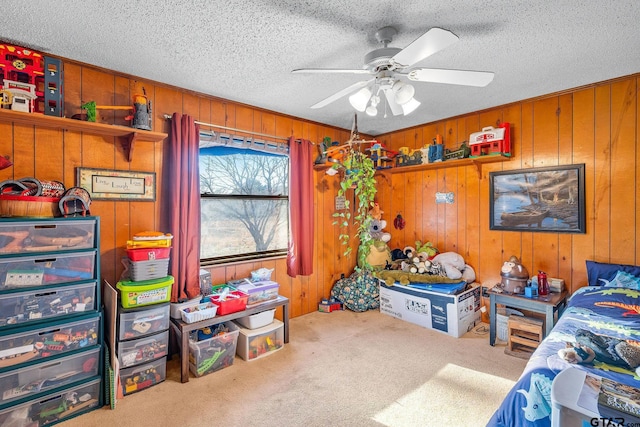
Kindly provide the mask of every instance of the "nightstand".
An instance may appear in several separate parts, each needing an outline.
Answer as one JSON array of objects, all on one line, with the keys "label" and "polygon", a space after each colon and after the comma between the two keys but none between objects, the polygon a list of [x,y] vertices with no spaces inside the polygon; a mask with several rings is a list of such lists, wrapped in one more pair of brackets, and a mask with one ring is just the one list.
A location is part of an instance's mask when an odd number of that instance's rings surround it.
[{"label": "nightstand", "polygon": [[545,296],[527,297],[523,294],[497,293],[489,289],[490,301],[490,346],[495,345],[496,335],[496,329],[497,305],[500,304],[513,308],[518,308],[546,315],[545,316],[545,337],[549,334],[555,323],[556,315],[559,316],[566,306],[568,294],[566,290],[560,293],[550,293]]}]

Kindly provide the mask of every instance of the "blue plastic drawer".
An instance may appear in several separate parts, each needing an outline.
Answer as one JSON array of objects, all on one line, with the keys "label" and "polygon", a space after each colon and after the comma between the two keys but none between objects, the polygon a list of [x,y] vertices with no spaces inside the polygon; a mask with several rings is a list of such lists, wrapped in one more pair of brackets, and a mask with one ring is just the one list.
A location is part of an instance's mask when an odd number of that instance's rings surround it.
[{"label": "blue plastic drawer", "polygon": [[96,309],[96,282],[93,283],[64,286],[10,293],[0,295],[0,326],[4,326],[36,321],[55,317],[71,315]]},{"label": "blue plastic drawer", "polygon": [[0,259],[0,290],[19,289],[47,286],[95,279],[95,270],[96,250],[91,250],[75,253],[61,253],[43,254],[35,256],[5,257]]},{"label": "blue plastic drawer", "polygon": [[91,350],[61,358],[48,361],[0,374],[0,404],[6,403],[77,382],[83,380],[87,380],[99,374],[100,347],[96,347]]},{"label": "blue plastic drawer", "polygon": [[23,254],[27,252],[47,252],[71,249],[86,249],[96,247],[96,238],[95,233],[97,221],[93,219],[83,220],[75,219],[73,220],[61,220],[5,221],[0,222],[0,255],[9,254]]},{"label": "blue plastic drawer", "polygon": [[101,314],[97,314],[72,321],[54,321],[35,329],[22,327],[10,330],[10,332],[0,336],[0,370],[22,364],[38,362],[44,359],[59,357],[86,348],[100,344],[100,328]]}]

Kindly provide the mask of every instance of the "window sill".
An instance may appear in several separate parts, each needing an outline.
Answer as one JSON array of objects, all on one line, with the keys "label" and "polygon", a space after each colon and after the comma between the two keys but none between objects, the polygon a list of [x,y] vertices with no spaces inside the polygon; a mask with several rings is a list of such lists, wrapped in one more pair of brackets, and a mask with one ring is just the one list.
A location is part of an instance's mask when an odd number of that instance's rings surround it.
[{"label": "window sill", "polygon": [[261,255],[257,255],[254,257],[246,257],[234,259],[214,260],[201,260],[200,266],[204,268],[209,267],[223,267],[235,265],[239,265],[280,259],[286,259],[287,255],[286,253],[277,253],[279,254]]}]

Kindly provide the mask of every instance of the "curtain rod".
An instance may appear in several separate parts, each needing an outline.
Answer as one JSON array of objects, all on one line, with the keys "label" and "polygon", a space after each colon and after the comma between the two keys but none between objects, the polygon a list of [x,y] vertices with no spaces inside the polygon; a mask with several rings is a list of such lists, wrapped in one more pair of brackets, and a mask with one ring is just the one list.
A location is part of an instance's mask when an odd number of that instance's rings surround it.
[{"label": "curtain rod", "polygon": [[[226,130],[239,132],[252,134],[253,135],[266,137],[274,139],[279,139],[288,141],[289,139],[288,137],[284,137],[266,134],[250,131],[234,128],[218,125],[196,121],[193,122],[203,126],[213,127]],[[172,119],[172,115],[164,114],[164,119]]]}]

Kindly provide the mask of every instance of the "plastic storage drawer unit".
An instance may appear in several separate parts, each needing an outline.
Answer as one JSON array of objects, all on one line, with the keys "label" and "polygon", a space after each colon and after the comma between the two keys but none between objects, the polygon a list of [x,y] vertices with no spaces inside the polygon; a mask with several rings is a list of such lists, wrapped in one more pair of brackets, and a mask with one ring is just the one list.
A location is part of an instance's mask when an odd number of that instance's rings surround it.
[{"label": "plastic storage drawer unit", "polygon": [[0,289],[17,289],[40,286],[46,286],[94,279],[96,250],[84,251],[86,252],[48,254],[44,255],[15,257],[0,259]]},{"label": "plastic storage drawer unit", "polygon": [[131,394],[148,388],[165,380],[166,376],[166,356],[153,362],[120,370],[120,379],[124,395]]},{"label": "plastic storage drawer unit", "polygon": [[[204,340],[198,341],[189,340],[189,364],[191,372],[197,377],[202,376],[232,365],[234,361],[236,353],[236,347],[238,339],[239,327],[234,323],[229,321],[224,323],[224,327],[228,328],[228,332]],[[211,326],[212,330],[216,326]]]},{"label": "plastic storage drawer unit", "polygon": [[86,352],[72,355],[59,359],[47,361],[34,365],[0,374],[0,390],[3,390],[0,399],[1,405],[27,396],[70,384],[77,381],[85,380],[98,375],[100,355],[100,348],[95,348]]},{"label": "plastic storage drawer unit", "polygon": [[15,406],[0,410],[0,420],[14,419],[19,420],[21,426],[42,426],[54,423],[77,415],[99,406],[100,400],[101,380],[98,378],[80,386],[71,387]]},{"label": "plastic storage drawer unit", "polygon": [[134,339],[164,331],[169,328],[170,320],[170,305],[167,303],[161,305],[136,309],[131,309],[127,310],[121,309],[118,314],[118,320],[119,340],[125,340]]},{"label": "plastic storage drawer unit", "polygon": [[240,328],[237,347],[237,354],[243,359],[249,361],[254,360],[269,355],[282,348],[284,344],[284,326],[282,322],[276,319],[272,324],[256,329],[251,329]]},{"label": "plastic storage drawer unit", "polygon": [[119,281],[116,286],[119,291],[122,308],[131,308],[145,306],[165,302],[169,302],[171,297],[171,289],[175,279],[171,276],[162,277],[164,278],[136,282],[134,281]]},{"label": "plastic storage drawer unit", "polygon": [[54,251],[71,249],[75,250],[93,248],[95,244],[95,238],[94,231],[96,227],[96,220],[38,220],[26,222],[3,219],[0,225],[0,254],[19,254],[27,252],[35,252]]},{"label": "plastic storage drawer unit", "polygon": [[0,336],[0,369],[28,362],[32,363],[53,356],[60,355],[99,344],[99,337],[101,314],[96,314],[81,320],[62,322],[51,322],[41,328],[29,330],[20,329],[12,330],[10,334]]},{"label": "plastic storage drawer unit", "polygon": [[121,368],[125,368],[155,360],[166,356],[167,352],[169,337],[169,332],[165,331],[151,336],[134,340],[120,342],[118,345],[118,356]]},{"label": "plastic storage drawer unit", "polygon": [[0,294],[0,326],[23,323],[94,310],[96,306],[95,300],[96,296],[96,282],[93,283],[60,287],[50,287],[45,290],[41,289],[4,294]]}]

